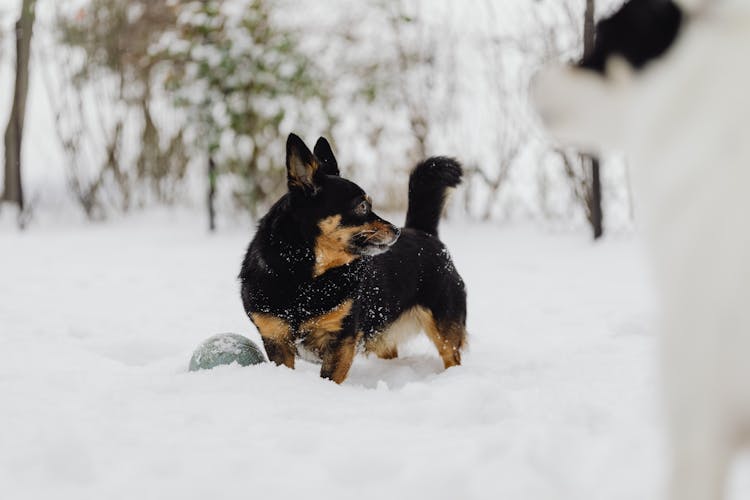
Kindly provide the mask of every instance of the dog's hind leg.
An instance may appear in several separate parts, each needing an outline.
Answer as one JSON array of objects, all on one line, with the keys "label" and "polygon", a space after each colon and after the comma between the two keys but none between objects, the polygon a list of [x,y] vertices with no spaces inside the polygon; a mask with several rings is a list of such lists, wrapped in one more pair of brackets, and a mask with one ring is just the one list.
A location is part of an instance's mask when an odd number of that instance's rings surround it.
[{"label": "dog's hind leg", "polygon": [[365,351],[368,353],[374,353],[379,359],[394,359],[398,357],[398,345],[419,333],[420,328],[419,311],[415,308],[403,312],[394,322],[389,325],[385,331],[371,339],[365,345]]},{"label": "dog's hind leg", "polygon": [[386,332],[365,343],[365,351],[367,354],[374,353],[378,358],[387,360],[390,359],[394,359],[398,357],[398,347],[391,335],[387,332]]},{"label": "dog's hind leg", "polygon": [[446,369],[461,364],[461,351],[465,344],[466,340],[466,330],[464,325],[459,322],[455,322],[445,319],[436,319],[431,311],[420,307],[418,310],[418,317],[421,325],[425,332],[437,349]]},{"label": "dog's hind leg", "polygon": [[390,346],[384,347],[382,349],[374,351],[377,357],[381,359],[389,360],[390,359],[394,359],[398,358],[398,348],[394,344]]},{"label": "dog's hind leg", "polygon": [[253,313],[251,319],[258,329],[263,341],[264,347],[269,360],[278,365],[284,365],[294,370],[296,349],[293,343],[292,332],[290,325],[280,318],[269,314]]}]

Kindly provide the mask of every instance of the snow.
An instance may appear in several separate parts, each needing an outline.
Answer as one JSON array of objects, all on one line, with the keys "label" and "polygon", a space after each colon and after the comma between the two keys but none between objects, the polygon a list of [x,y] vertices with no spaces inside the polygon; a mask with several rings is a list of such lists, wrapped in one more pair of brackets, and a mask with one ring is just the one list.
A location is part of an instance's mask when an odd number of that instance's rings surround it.
[{"label": "snow", "polygon": [[657,402],[652,294],[636,237],[624,235],[593,245],[585,234],[552,234],[521,227],[448,221],[442,233],[468,288],[470,345],[462,366],[444,372],[436,352],[424,339],[411,344],[397,361],[358,357],[342,387],[318,377],[319,366],[300,361],[296,371],[266,363],[252,367],[226,366],[198,372],[186,371],[192,350],[212,334],[232,331],[261,341],[242,311],[236,275],[252,230],[240,221],[212,237],[204,232],[202,218],[196,214],[151,212],[99,225],[40,220],[25,234],[11,229],[12,221],[0,221],[0,350],[4,355],[0,370],[0,488],[5,498],[298,498],[509,498],[513,499],[656,498],[663,478],[661,429]]}]

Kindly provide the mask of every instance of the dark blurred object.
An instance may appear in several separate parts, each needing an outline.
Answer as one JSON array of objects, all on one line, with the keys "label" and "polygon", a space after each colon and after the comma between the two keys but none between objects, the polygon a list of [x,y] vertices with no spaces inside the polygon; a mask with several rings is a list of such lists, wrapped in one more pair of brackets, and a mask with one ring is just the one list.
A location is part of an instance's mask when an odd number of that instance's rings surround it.
[{"label": "dark blurred object", "polygon": [[618,11],[610,17],[597,23],[594,49],[585,55],[579,66],[604,74],[609,57],[615,55],[623,56],[635,69],[641,69],[650,61],[657,58],[666,52],[677,38],[684,19],[682,11],[672,0],[630,0]]}]

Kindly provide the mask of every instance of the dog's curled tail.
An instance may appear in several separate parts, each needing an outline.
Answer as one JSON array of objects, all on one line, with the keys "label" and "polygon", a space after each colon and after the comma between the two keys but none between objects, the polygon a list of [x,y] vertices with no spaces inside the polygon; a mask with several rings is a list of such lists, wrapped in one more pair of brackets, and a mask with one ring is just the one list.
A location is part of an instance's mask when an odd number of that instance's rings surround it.
[{"label": "dog's curled tail", "polygon": [[449,189],[460,184],[463,173],[460,163],[454,159],[445,157],[431,157],[418,164],[411,173],[409,182],[408,205],[405,227],[420,230],[437,237],[439,220],[442,214]]}]

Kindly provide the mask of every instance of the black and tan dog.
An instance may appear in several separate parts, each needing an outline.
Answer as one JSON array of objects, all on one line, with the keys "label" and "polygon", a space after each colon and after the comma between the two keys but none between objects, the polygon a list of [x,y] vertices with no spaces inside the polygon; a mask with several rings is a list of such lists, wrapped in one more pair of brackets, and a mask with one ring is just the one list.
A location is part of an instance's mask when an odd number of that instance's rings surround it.
[{"label": "black and tan dog", "polygon": [[446,249],[437,236],[437,228],[447,190],[460,182],[462,171],[456,160],[437,157],[422,162],[412,172],[409,184],[409,204],[405,228],[399,229],[372,212],[372,201],[359,186],[340,177],[337,163],[327,141],[320,137],[312,154],[299,137],[293,134],[288,137],[286,158],[288,191],[261,220],[244,259],[240,276],[242,300],[246,311],[259,331],[270,361],[293,368],[297,356],[322,362],[321,375],[340,383],[346,378],[356,352],[360,350],[388,359],[398,357],[398,343],[409,333],[418,333],[420,326],[435,345],[446,368],[460,364],[461,352],[466,340],[466,295],[463,281],[454,267]]}]

